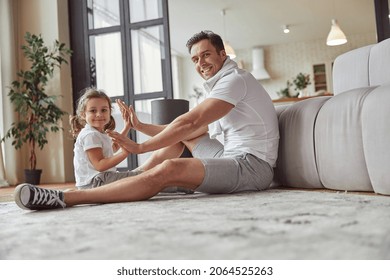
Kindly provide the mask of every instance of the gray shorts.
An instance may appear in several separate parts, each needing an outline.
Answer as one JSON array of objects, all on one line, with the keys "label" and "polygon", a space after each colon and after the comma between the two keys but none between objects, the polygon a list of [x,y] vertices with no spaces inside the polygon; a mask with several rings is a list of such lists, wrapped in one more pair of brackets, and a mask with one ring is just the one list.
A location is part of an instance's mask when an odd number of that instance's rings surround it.
[{"label": "gray shorts", "polygon": [[137,175],[141,173],[141,171],[132,171],[116,172],[108,171],[106,172],[102,172],[94,176],[89,184],[81,186],[77,186],[78,189],[86,189],[99,187],[106,184],[125,178]]},{"label": "gray shorts", "polygon": [[224,146],[218,140],[209,138],[209,136],[204,136],[193,149],[192,153],[193,157],[201,160],[205,168],[205,177],[202,183],[196,190],[200,192],[217,194],[247,191],[259,191],[269,188],[273,178],[273,168],[265,161],[251,154],[245,153],[241,155],[233,157],[224,157]]}]

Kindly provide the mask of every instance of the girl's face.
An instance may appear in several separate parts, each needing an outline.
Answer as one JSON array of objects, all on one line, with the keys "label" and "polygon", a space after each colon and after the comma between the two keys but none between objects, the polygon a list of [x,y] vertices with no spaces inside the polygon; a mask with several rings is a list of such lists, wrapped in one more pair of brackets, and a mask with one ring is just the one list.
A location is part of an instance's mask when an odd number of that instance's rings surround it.
[{"label": "girl's face", "polygon": [[101,132],[104,132],[105,125],[109,123],[111,115],[110,108],[110,106],[107,100],[103,98],[92,98],[87,101],[84,113],[83,114],[83,118],[84,116],[86,122],[93,127]]}]

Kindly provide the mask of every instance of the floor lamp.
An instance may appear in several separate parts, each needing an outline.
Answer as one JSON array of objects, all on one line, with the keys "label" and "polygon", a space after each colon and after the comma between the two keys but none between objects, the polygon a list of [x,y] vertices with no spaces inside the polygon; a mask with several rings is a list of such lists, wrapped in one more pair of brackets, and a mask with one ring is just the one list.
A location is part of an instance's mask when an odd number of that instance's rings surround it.
[{"label": "floor lamp", "polygon": [[[177,117],[189,111],[189,101],[182,99],[163,99],[161,100],[155,100],[151,102],[151,110],[152,114],[151,115],[152,123],[161,125],[162,124],[168,124],[174,120]],[[187,194],[191,194],[195,192],[192,190],[180,187],[173,186],[165,189],[161,192],[173,193],[178,192],[183,192]],[[181,156],[181,158],[188,158],[192,157],[191,153],[186,147]]]},{"label": "floor lamp", "polygon": [[[189,111],[189,101],[182,99],[162,99],[160,100],[155,100],[151,102],[151,109],[152,113],[151,115],[152,123],[161,125],[164,124],[168,124],[174,120],[177,117]],[[183,153],[181,157],[192,157],[190,151],[186,148]]]}]

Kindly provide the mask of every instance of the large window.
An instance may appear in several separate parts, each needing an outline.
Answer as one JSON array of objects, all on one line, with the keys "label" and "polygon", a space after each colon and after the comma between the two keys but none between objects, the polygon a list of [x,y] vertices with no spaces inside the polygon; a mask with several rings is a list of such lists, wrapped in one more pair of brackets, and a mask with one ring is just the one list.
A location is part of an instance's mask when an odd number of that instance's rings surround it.
[{"label": "large window", "polygon": [[[114,100],[119,98],[129,104],[133,105],[141,121],[151,122],[151,110],[150,101],[163,98],[171,99],[173,97],[172,86],[168,20],[168,13],[167,0],[69,0],[71,47],[74,52],[72,59],[72,69],[74,100],[77,101],[80,91],[87,87],[93,86],[103,90]],[[134,168],[144,161],[149,155],[132,155],[117,167],[127,169]],[[116,104],[114,102],[114,118],[116,119],[118,132],[123,128],[123,122]],[[132,132],[131,138],[141,142],[146,140],[147,136]]]}]

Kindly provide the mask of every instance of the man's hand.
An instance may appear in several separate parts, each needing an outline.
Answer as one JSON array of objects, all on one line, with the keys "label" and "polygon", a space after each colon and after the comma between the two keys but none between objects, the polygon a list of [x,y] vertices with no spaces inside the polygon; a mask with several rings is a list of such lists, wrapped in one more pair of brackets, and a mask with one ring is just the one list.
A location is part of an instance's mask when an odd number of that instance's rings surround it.
[{"label": "man's hand", "polygon": [[129,138],[126,136],[119,133],[115,131],[111,131],[107,130],[106,132],[112,139],[114,143],[115,144],[119,145],[121,148],[125,150],[129,153],[137,154],[142,153],[140,145],[133,141]]}]

